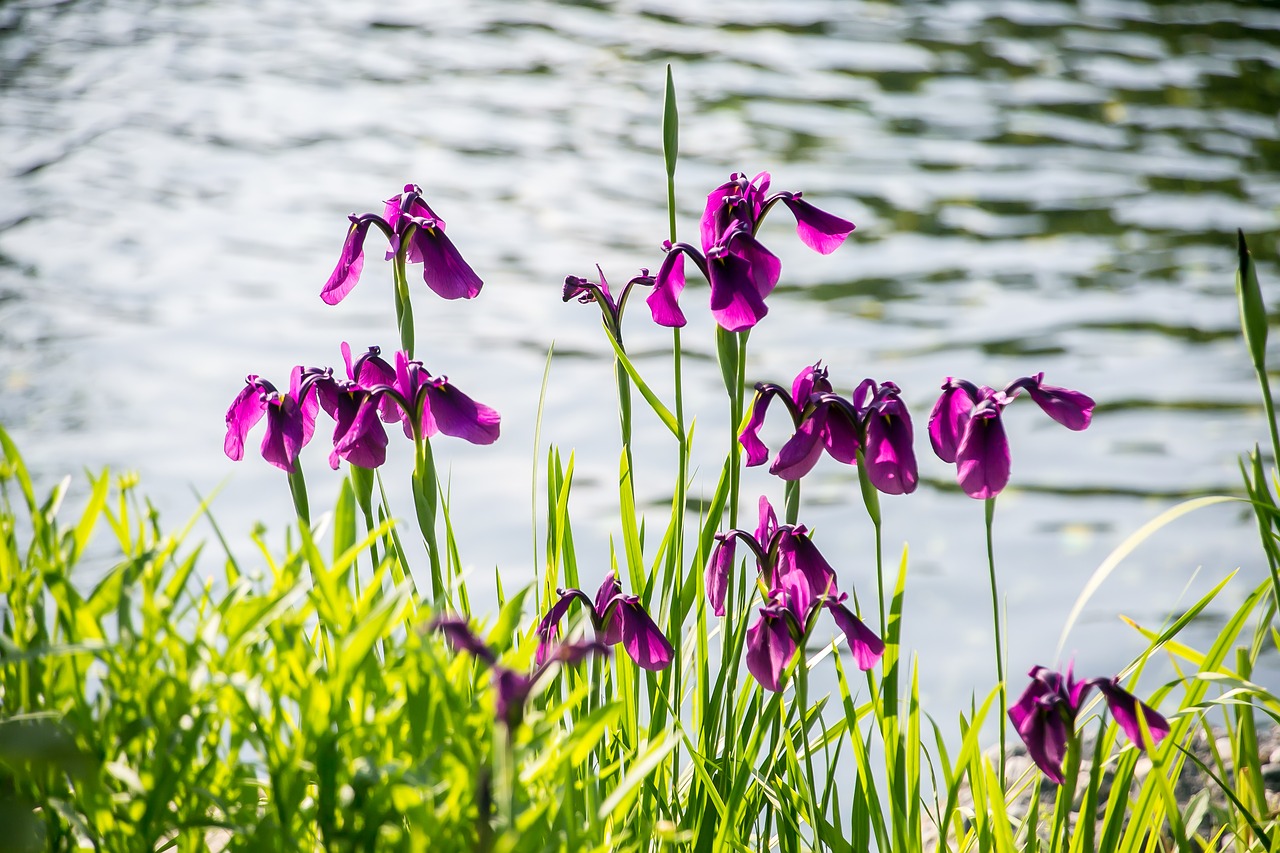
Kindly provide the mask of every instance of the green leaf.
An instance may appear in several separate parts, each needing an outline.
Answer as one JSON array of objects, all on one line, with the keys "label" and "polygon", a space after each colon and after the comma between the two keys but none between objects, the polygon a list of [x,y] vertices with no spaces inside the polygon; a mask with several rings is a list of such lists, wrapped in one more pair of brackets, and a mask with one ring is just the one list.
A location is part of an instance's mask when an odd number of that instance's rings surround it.
[{"label": "green leaf", "polygon": [[672,434],[681,442],[685,439],[674,415],[670,411],[644,381],[622,348],[612,335],[606,335],[613,349],[618,360],[650,407]]},{"label": "green leaf", "polygon": [[1266,345],[1268,330],[1268,319],[1254,265],[1242,231],[1237,230],[1239,265],[1236,280],[1236,285],[1243,333],[1255,368],[1260,375],[1265,375]]}]

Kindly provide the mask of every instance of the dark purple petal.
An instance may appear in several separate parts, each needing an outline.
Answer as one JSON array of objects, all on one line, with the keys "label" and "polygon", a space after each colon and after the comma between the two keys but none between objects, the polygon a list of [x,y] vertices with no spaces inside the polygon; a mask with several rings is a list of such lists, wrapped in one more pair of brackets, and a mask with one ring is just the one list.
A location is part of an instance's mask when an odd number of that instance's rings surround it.
[{"label": "dark purple petal", "polygon": [[659,325],[675,328],[684,327],[687,321],[678,304],[678,300],[685,286],[683,249],[675,248],[668,250],[656,277],[653,290],[647,298],[646,303],[650,309],[653,321]]},{"label": "dark purple petal", "polygon": [[609,606],[613,599],[621,594],[621,587],[616,578],[616,573],[611,570],[604,580],[596,595],[594,605],[594,620],[597,633],[601,641],[609,645],[615,644],[621,641],[622,637],[620,620],[608,612]]},{"label": "dark purple petal", "polygon": [[781,689],[783,675],[796,651],[797,645],[786,619],[784,607],[770,606],[760,610],[760,619],[746,632],[746,661],[748,669],[761,685],[775,693]]},{"label": "dark purple petal", "polygon": [[860,443],[857,426],[851,422],[843,407],[832,405],[822,427],[822,442],[830,456],[844,464],[855,464]]},{"label": "dark purple petal", "polygon": [[918,469],[913,447],[913,429],[906,407],[899,399],[886,400],[878,409],[873,409],[868,413],[867,430],[867,446],[864,457],[868,478],[877,489],[886,494],[910,494],[915,490],[918,480]]},{"label": "dark purple petal", "polygon": [[580,601],[590,607],[592,601],[583,591],[575,589],[560,590],[560,597],[541,620],[536,630],[539,640],[536,650],[535,659],[536,664],[541,665],[546,662],[552,649],[552,645],[559,632],[559,624],[574,601]]},{"label": "dark purple petal", "polygon": [[882,657],[885,647],[883,641],[864,623],[841,603],[833,601],[826,605],[840,629],[845,634],[856,663],[861,671],[871,670]]},{"label": "dark purple petal", "polygon": [[832,391],[832,387],[828,379],[828,370],[822,367],[820,361],[810,366],[802,369],[792,382],[792,398],[798,410],[803,411],[812,393],[827,393]]},{"label": "dark purple petal", "polygon": [[810,472],[820,458],[825,447],[823,439],[824,429],[828,420],[827,406],[821,406],[800,424],[794,435],[783,445],[769,470],[773,474],[785,480],[798,480]]},{"label": "dark purple petal", "polygon": [[771,401],[780,389],[775,385],[764,385],[758,389],[752,401],[749,421],[737,440],[746,453],[745,466],[750,467],[759,465],[767,461],[769,451],[767,446],[759,439],[758,434],[763,425],[766,412]]},{"label": "dark purple petal", "polygon": [[348,231],[339,260],[320,294],[323,301],[330,305],[336,305],[348,294],[358,281],[362,270],[364,259],[363,246],[370,223],[368,219],[354,219]]},{"label": "dark purple petal", "polygon": [[1069,389],[1037,383],[1026,387],[1030,396],[1053,420],[1073,430],[1083,430],[1089,426],[1096,402],[1086,394]]},{"label": "dark purple petal", "polygon": [[1074,732],[1070,731],[1060,705],[1039,705],[1019,723],[1015,723],[1015,729],[1026,746],[1028,754],[1049,779],[1058,784],[1062,784],[1064,780],[1062,771],[1067,749],[1068,738],[1074,736]]},{"label": "dark purple petal", "polygon": [[430,624],[431,629],[439,631],[444,634],[454,648],[463,650],[491,664],[496,663],[496,657],[491,649],[471,630],[468,620],[462,617],[453,616],[439,617]]},{"label": "dark purple petal", "polygon": [[424,266],[423,275],[425,283],[436,293],[446,299],[472,298],[479,294],[483,282],[462,257],[444,232],[442,222],[436,221],[435,226],[420,220],[412,238],[412,245]]},{"label": "dark purple petal", "polygon": [[294,471],[294,463],[303,445],[303,423],[300,409],[291,397],[277,395],[276,400],[268,402],[266,414],[267,422],[266,431],[261,447],[262,456],[270,463],[289,473]]},{"label": "dark purple petal", "polygon": [[580,662],[588,657],[594,656],[607,657],[610,652],[609,645],[598,639],[593,639],[585,641],[568,642],[558,645],[550,655],[550,660],[572,665]]},{"label": "dark purple petal", "polygon": [[776,514],[766,496],[762,495],[758,503],[758,524],[754,534],[757,543],[763,546],[770,541],[772,537],[779,527]]},{"label": "dark purple petal", "polygon": [[716,616],[725,616],[725,601],[730,573],[733,569],[736,562],[736,536],[727,536],[723,538],[718,536],[716,545],[713,551],[705,573],[705,585],[708,599]]},{"label": "dark purple petal", "polygon": [[730,197],[740,194],[740,188],[736,179],[721,185],[708,194],[704,212],[700,222],[700,235],[702,248],[705,252],[718,243],[723,232],[731,220],[731,210]]},{"label": "dark purple petal", "polygon": [[737,331],[753,327],[768,311],[756,280],[756,272],[749,261],[739,255],[727,253],[717,258],[708,259],[708,270],[711,288],[710,307],[716,322],[727,331]]},{"label": "dark purple petal", "polygon": [[528,675],[501,667],[495,667],[491,676],[495,689],[495,713],[498,719],[510,729],[514,729],[519,726],[523,718],[524,706],[532,690],[534,679]]},{"label": "dark purple petal", "polygon": [[936,454],[945,462],[951,463],[956,461],[956,453],[970,413],[977,402],[963,386],[955,385],[949,376],[943,386],[943,392],[932,410],[928,427],[931,443]]},{"label": "dark purple petal", "polygon": [[297,405],[302,431],[301,446],[305,446],[313,436],[316,418],[319,408],[319,401],[318,396],[314,391],[314,385],[309,383],[305,389],[302,382],[304,374],[303,368],[299,365],[294,368],[291,374],[289,396]]},{"label": "dark purple petal", "polygon": [[224,453],[234,461],[239,461],[243,458],[245,440],[249,431],[265,414],[267,405],[262,399],[262,393],[257,384],[258,376],[252,375],[247,378],[246,384],[233,401],[226,414],[225,419],[227,430],[224,442]]},{"label": "dark purple petal", "polygon": [[974,499],[988,499],[996,496],[1007,485],[1010,476],[1011,460],[1007,439],[998,407],[993,407],[977,410],[967,423],[956,456],[958,481],[965,493]]},{"label": "dark purple petal", "polygon": [[1114,718],[1129,739],[1136,744],[1145,748],[1137,715],[1140,708],[1150,734],[1153,744],[1158,744],[1170,731],[1169,723],[1163,716],[1121,687],[1116,679],[1099,678],[1092,681],[1103,695]]},{"label": "dark purple petal", "polygon": [[795,216],[798,236],[810,248],[824,255],[829,254],[841,245],[845,239],[855,228],[853,223],[815,207],[798,196],[788,197],[784,196],[782,200]]},{"label": "dark purple petal", "polygon": [[378,414],[378,404],[376,398],[365,391],[343,395],[349,399],[340,406],[334,436],[334,448],[329,459],[331,468],[338,469],[338,457],[362,468],[378,468],[385,462],[388,437]]},{"label": "dark purple petal", "polygon": [[673,648],[661,631],[644,609],[637,596],[618,596],[615,600],[615,619],[621,623],[622,644],[627,653],[638,666],[651,671],[659,671],[669,666],[674,656]]},{"label": "dark purple petal", "polygon": [[784,527],[778,534],[777,554],[773,576],[770,580],[772,587],[782,587],[787,576],[803,577],[806,584],[809,598],[814,599],[838,593],[838,586],[835,572],[809,537]]},{"label": "dark purple petal", "polygon": [[447,435],[461,438],[476,445],[489,445],[498,439],[500,431],[500,415],[496,410],[474,401],[445,380],[429,383],[426,387],[427,404],[424,408],[423,423],[425,429],[429,417],[436,429]]}]

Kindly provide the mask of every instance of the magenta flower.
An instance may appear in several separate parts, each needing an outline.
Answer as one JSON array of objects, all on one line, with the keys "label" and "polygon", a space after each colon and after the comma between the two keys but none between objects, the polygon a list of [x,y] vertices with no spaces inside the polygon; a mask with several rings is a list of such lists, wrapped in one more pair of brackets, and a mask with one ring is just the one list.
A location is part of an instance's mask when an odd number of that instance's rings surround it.
[{"label": "magenta flower", "polygon": [[444,616],[436,619],[428,627],[442,632],[454,647],[468,652],[491,666],[491,680],[495,693],[495,716],[512,731],[522,722],[527,702],[540,678],[556,663],[575,664],[592,655],[608,656],[609,646],[597,641],[591,641],[561,644],[529,674],[497,664],[498,659],[493,650],[473,632],[466,618],[455,616]]},{"label": "magenta flower", "polygon": [[1076,432],[1088,428],[1095,405],[1094,400],[1081,392],[1043,384],[1043,373],[1015,380],[1001,391],[948,377],[942,386],[943,392],[934,406],[929,423],[930,440],[935,452],[943,461],[956,463],[958,483],[969,496],[976,499],[992,499],[1008,484],[1011,461],[1007,438],[1001,418],[1002,410],[1024,390],[1052,419]]},{"label": "magenta flower", "polygon": [[798,194],[785,192],[767,196],[769,173],[761,173],[750,181],[735,173],[729,181],[710,193],[700,226],[701,250],[687,243],[663,243],[667,253],[655,279],[653,292],[647,301],[657,324],[680,328],[686,321],[677,301],[685,286],[684,257],[690,257],[711,285],[710,306],[717,323],[730,332],[751,328],[768,313],[764,300],[775,287],[781,272],[781,261],[756,239],[756,233],[767,212],[780,200],[796,215],[798,233],[805,244],[825,255],[836,249],[854,228],[853,224],[813,207]]},{"label": "magenta flower", "polygon": [[[487,445],[496,441],[500,433],[500,415],[496,410],[473,400],[450,383],[446,377],[432,377],[421,362],[409,359],[404,352],[397,352],[394,381],[372,387],[370,397],[362,405],[362,411],[356,418],[372,418],[372,409],[379,409],[384,420],[400,422],[407,437],[431,437],[438,433],[460,438],[477,445]],[[346,449],[344,440],[337,449],[340,453]]]},{"label": "magenta flower", "polygon": [[377,225],[391,244],[386,259],[395,258],[402,250],[408,263],[422,263],[424,282],[435,292],[446,299],[473,298],[481,291],[482,281],[461,256],[445,233],[445,221],[435,214],[421,197],[421,190],[416,184],[406,184],[402,193],[385,201],[384,215],[370,214],[349,216],[351,224],[337,265],[321,292],[321,298],[330,305],[338,304],[358,282],[364,263],[364,243],[370,225]]},{"label": "magenta flower", "polygon": [[884,645],[880,638],[844,605],[846,594],[815,593],[809,578],[796,569],[782,573],[770,592],[769,600],[760,610],[760,619],[746,632],[746,661],[749,670],[761,685],[775,693],[782,688],[784,675],[797,650],[802,648],[822,609],[829,609],[837,624],[845,634],[858,667],[864,671],[870,669],[883,655]]},{"label": "magenta flower", "polygon": [[539,640],[535,660],[540,664],[556,653],[559,624],[575,601],[587,604],[597,639],[607,645],[622,644],[628,655],[640,667],[653,671],[665,669],[674,658],[674,649],[644,608],[638,596],[623,594],[614,573],[610,571],[599,589],[594,601],[580,589],[558,589],[560,597],[539,623],[537,630]]},{"label": "magenta flower", "polygon": [[246,386],[235,398],[225,416],[227,430],[224,442],[224,453],[234,461],[242,460],[247,433],[266,415],[267,424],[261,450],[264,460],[292,474],[300,451],[313,436],[318,402],[312,388],[317,373],[298,366],[292,370],[289,392],[281,393],[269,382],[256,375],[246,377]]},{"label": "magenta flower", "polygon": [[910,417],[895,383],[878,384],[869,378],[863,381],[848,400],[834,393],[820,362],[802,370],[795,379],[789,396],[783,387],[770,383],[758,383],[749,421],[738,439],[747,454],[746,466],[762,465],[770,452],[758,436],[770,402],[775,396],[785,404],[795,425],[795,432],[779,451],[769,471],[785,480],[798,480],[812,470],[824,450],[841,463],[854,464],[862,448],[868,477],[878,490],[887,494],[909,494],[915,490],[919,478],[913,446],[914,435]]},{"label": "magenta flower", "polygon": [[[382,421],[398,420],[398,413],[390,399],[380,408],[376,401],[375,387],[394,383],[396,371],[380,357],[380,348],[372,347],[353,362],[349,345],[343,341],[341,348],[348,376],[347,380],[336,379],[329,370],[315,382],[320,405],[335,421],[332,452],[329,457],[329,465],[336,470],[341,458],[358,467],[377,468],[385,462],[388,440]],[[367,401],[374,401],[368,406],[362,405]]]},{"label": "magenta flower", "polygon": [[567,302],[574,298],[583,304],[594,302],[598,304],[602,315],[602,323],[613,339],[621,344],[621,325],[623,312],[633,287],[638,284],[652,287],[654,280],[647,269],[641,269],[640,274],[630,279],[622,288],[616,300],[611,293],[606,278],[598,264],[599,284],[578,276],[567,276],[564,284],[563,301]]},{"label": "magenta flower", "polygon": [[1144,716],[1153,744],[1157,744],[1170,732],[1170,726],[1164,717],[1122,688],[1116,678],[1098,678],[1075,682],[1070,665],[1064,675],[1036,665],[1028,672],[1032,680],[1017,702],[1008,711],[1008,715],[1036,765],[1055,783],[1064,784],[1063,769],[1069,740],[1076,737],[1075,728],[1076,717],[1089,691],[1096,686],[1101,692],[1116,721],[1129,739],[1141,748],[1143,744],[1138,714]]},{"label": "magenta flower", "polygon": [[717,543],[712,553],[704,578],[708,597],[715,615],[724,616],[729,573],[735,562],[736,541],[742,540],[755,556],[758,570],[771,588],[777,588],[783,576],[794,573],[805,578],[814,597],[838,593],[836,574],[811,540],[804,525],[779,525],[774,510],[766,497],[762,496],[759,502],[760,521],[754,535],[738,528],[716,534]]}]

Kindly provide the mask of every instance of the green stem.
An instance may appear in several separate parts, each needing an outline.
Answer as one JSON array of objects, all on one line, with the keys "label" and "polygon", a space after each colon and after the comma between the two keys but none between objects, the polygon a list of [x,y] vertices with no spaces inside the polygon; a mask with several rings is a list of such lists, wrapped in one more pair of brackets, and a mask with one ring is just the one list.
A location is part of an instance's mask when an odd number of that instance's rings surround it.
[{"label": "green stem", "polygon": [[801,480],[787,480],[784,487],[784,504],[785,524],[794,525],[798,524],[798,516],[800,504]]},{"label": "green stem", "polygon": [[881,637],[885,635],[887,628],[884,587],[882,543],[882,530],[879,494],[868,474],[863,450],[859,448],[856,452],[856,460],[860,489],[865,509],[873,525],[875,537],[877,596]]},{"label": "green stem", "polygon": [[401,348],[409,359],[413,359],[414,341],[414,329],[410,297],[405,267],[409,235],[406,235],[394,258],[393,269],[395,304],[398,328],[401,340]]},{"label": "green stem", "polygon": [[817,795],[816,780],[805,722],[805,718],[808,707],[807,699],[808,691],[808,665],[805,646],[802,638],[798,651],[800,658],[798,665],[796,691],[799,708],[799,728],[806,766],[808,793],[809,819],[814,835],[813,850],[820,850],[821,825],[818,813],[819,801]]},{"label": "green stem", "polygon": [[429,439],[421,437],[415,440],[415,463],[413,475],[413,494],[418,525],[428,553],[431,575],[432,604],[440,605],[444,587],[435,525],[438,488],[437,478]]},{"label": "green stem", "polygon": [[992,609],[995,645],[996,668],[999,692],[999,716],[998,720],[1000,757],[999,764],[1001,786],[1005,784],[1006,746],[1006,735],[1007,695],[1004,676],[1003,647],[1000,623],[1000,611],[995,566],[993,539],[993,521],[996,497],[985,500],[985,525],[989,575],[992,600]]},{"label": "green stem", "polygon": [[288,482],[297,517],[300,523],[309,529],[311,525],[310,520],[308,496],[302,467],[300,459],[294,459],[294,470],[288,473]]}]

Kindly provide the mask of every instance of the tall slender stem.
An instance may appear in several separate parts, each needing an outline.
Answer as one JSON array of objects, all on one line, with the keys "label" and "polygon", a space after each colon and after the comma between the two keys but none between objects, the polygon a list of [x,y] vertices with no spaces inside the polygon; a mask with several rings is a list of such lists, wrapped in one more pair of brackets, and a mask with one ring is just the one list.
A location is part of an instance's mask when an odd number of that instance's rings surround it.
[{"label": "tall slender stem", "polygon": [[1006,734],[1007,696],[1004,673],[1002,636],[1000,622],[1000,610],[995,567],[993,539],[993,521],[996,497],[985,500],[985,517],[986,539],[990,585],[992,598],[992,610],[994,631],[997,675],[999,694],[999,717],[998,722],[1000,757],[999,763],[1001,784],[1004,785],[1006,757]]}]

